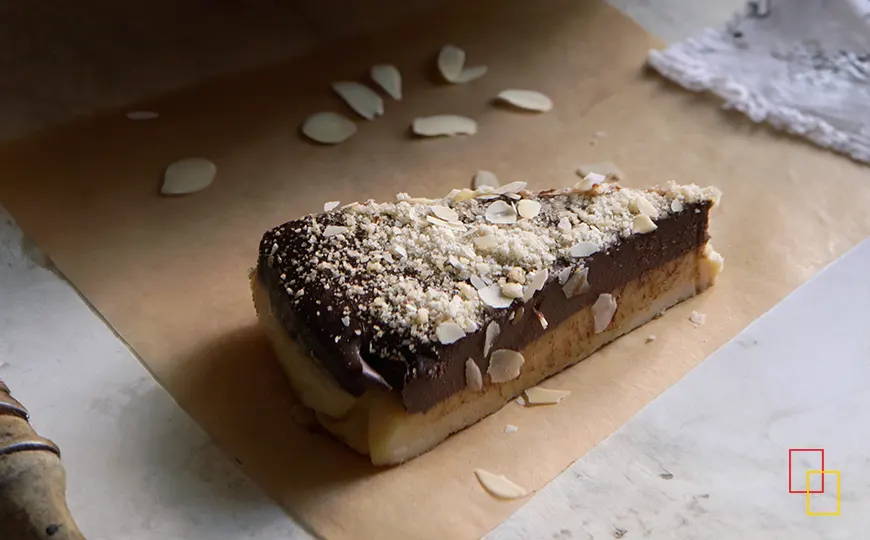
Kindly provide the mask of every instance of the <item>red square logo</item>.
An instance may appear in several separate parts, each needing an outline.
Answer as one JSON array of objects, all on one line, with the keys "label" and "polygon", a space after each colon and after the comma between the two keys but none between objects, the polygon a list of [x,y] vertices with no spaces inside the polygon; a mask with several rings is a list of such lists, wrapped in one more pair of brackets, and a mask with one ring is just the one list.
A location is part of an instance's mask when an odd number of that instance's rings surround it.
[{"label": "red square logo", "polygon": [[[821,479],[821,488],[813,491],[810,486],[805,486],[801,489],[799,483],[792,480],[796,476],[804,480],[800,481],[805,484],[807,470],[825,470],[824,463],[824,449],[796,448],[798,449],[789,449],[788,457],[789,473],[789,493],[797,493],[806,494],[809,487],[809,493],[817,494],[821,494],[825,492],[824,482],[825,474],[815,475]],[[810,459],[810,463],[806,462]]]}]

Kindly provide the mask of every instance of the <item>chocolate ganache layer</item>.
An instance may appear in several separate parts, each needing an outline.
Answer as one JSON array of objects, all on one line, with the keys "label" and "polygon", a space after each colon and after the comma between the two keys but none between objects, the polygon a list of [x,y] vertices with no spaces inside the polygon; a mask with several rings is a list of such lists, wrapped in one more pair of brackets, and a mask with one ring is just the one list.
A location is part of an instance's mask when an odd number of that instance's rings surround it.
[{"label": "chocolate ganache layer", "polygon": [[494,322],[500,329],[491,349],[520,350],[599,297],[706,243],[709,210],[719,197],[716,189],[673,185],[648,191],[628,190],[612,184],[598,185],[587,191],[555,190],[534,194],[515,183],[494,192],[455,191],[440,200],[412,199],[400,193],[397,202],[354,204],[283,224],[263,235],[257,275],[268,291],[274,313],[290,337],[301,343],[346,392],[358,396],[374,386],[399,392],[407,412],[422,412],[466,387],[465,362],[471,357],[485,374],[488,362],[484,354],[487,327]]}]

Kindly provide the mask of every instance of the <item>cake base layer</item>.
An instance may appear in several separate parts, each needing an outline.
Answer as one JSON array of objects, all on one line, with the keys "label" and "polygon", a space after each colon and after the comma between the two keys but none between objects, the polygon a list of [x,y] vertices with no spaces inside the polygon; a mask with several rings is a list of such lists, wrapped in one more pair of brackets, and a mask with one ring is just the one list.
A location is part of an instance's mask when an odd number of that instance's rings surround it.
[{"label": "cake base layer", "polygon": [[517,397],[525,390],[587,357],[599,348],[649,321],[666,309],[697,294],[713,284],[722,264],[722,258],[707,244],[643,274],[625,285],[611,292],[617,303],[617,310],[609,326],[602,332],[595,334],[592,307],[582,309],[522,350],[525,362],[518,378],[495,385],[485,375],[483,390],[464,389],[422,413],[407,413],[398,396],[379,389],[370,390],[358,398],[342,390],[312,356],[288,335],[274,316],[268,293],[254,271],[250,280],[258,317],[284,369],[303,404],[314,410],[320,424],[354,450],[369,455],[374,465],[395,465],[411,459],[431,449],[452,434],[499,410],[505,403]]}]

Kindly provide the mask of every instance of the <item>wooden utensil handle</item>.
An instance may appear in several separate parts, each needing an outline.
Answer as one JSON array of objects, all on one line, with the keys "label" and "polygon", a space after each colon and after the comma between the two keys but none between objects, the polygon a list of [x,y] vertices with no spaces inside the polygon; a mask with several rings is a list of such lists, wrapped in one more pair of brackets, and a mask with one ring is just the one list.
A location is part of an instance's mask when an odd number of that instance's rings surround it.
[{"label": "wooden utensil handle", "polygon": [[10,395],[9,387],[0,379],[0,532],[3,540],[85,540],[69,512],[65,497],[66,481],[64,469],[60,460],[60,450],[53,442],[37,435],[30,425],[27,410]]}]

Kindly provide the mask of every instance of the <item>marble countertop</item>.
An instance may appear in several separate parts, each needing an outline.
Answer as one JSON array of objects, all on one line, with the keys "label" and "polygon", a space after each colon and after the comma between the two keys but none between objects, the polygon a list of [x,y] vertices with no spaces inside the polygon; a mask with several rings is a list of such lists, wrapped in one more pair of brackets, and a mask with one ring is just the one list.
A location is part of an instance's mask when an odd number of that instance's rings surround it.
[{"label": "marble countertop", "polygon": [[[559,477],[488,537],[493,538],[808,538],[852,538],[848,531],[867,530],[870,516],[859,512],[863,494],[870,493],[870,463],[864,450],[870,440],[870,396],[862,395],[860,382],[867,379],[870,336],[861,325],[870,311],[870,289],[862,270],[870,266],[870,245],[867,241],[755,323]],[[312,538],[259,491],[170,398],[131,353],[67,283],[45,268],[44,260],[0,208],[0,374],[31,411],[35,427],[61,445],[69,478],[68,500],[77,521],[91,540],[176,538],[243,539]],[[183,2],[137,0],[118,8],[106,0],[88,0],[71,12],[0,2],[0,35],[6,92],[0,92],[1,138],[14,137],[100,108],[128,103],[214,75],[302,53],[333,36],[386,22],[383,18],[366,18],[367,10],[345,17],[347,24],[327,25],[328,18],[300,1],[271,6],[274,17],[230,7],[212,9],[206,0]],[[610,0],[649,31],[671,42],[728,19],[742,0]],[[803,495],[787,493],[787,450],[825,447],[827,467],[842,473],[841,517],[806,516]],[[426,6],[427,0],[409,2],[396,17]],[[147,31],[157,23],[168,29],[158,40]],[[812,464],[812,455],[795,477],[796,484]],[[812,503],[829,506],[831,490]],[[103,46],[123,34],[122,46]],[[180,44],[186,44],[185,55],[172,54]],[[263,37],[249,41],[252,27]],[[270,19],[264,28],[250,23]]]}]

